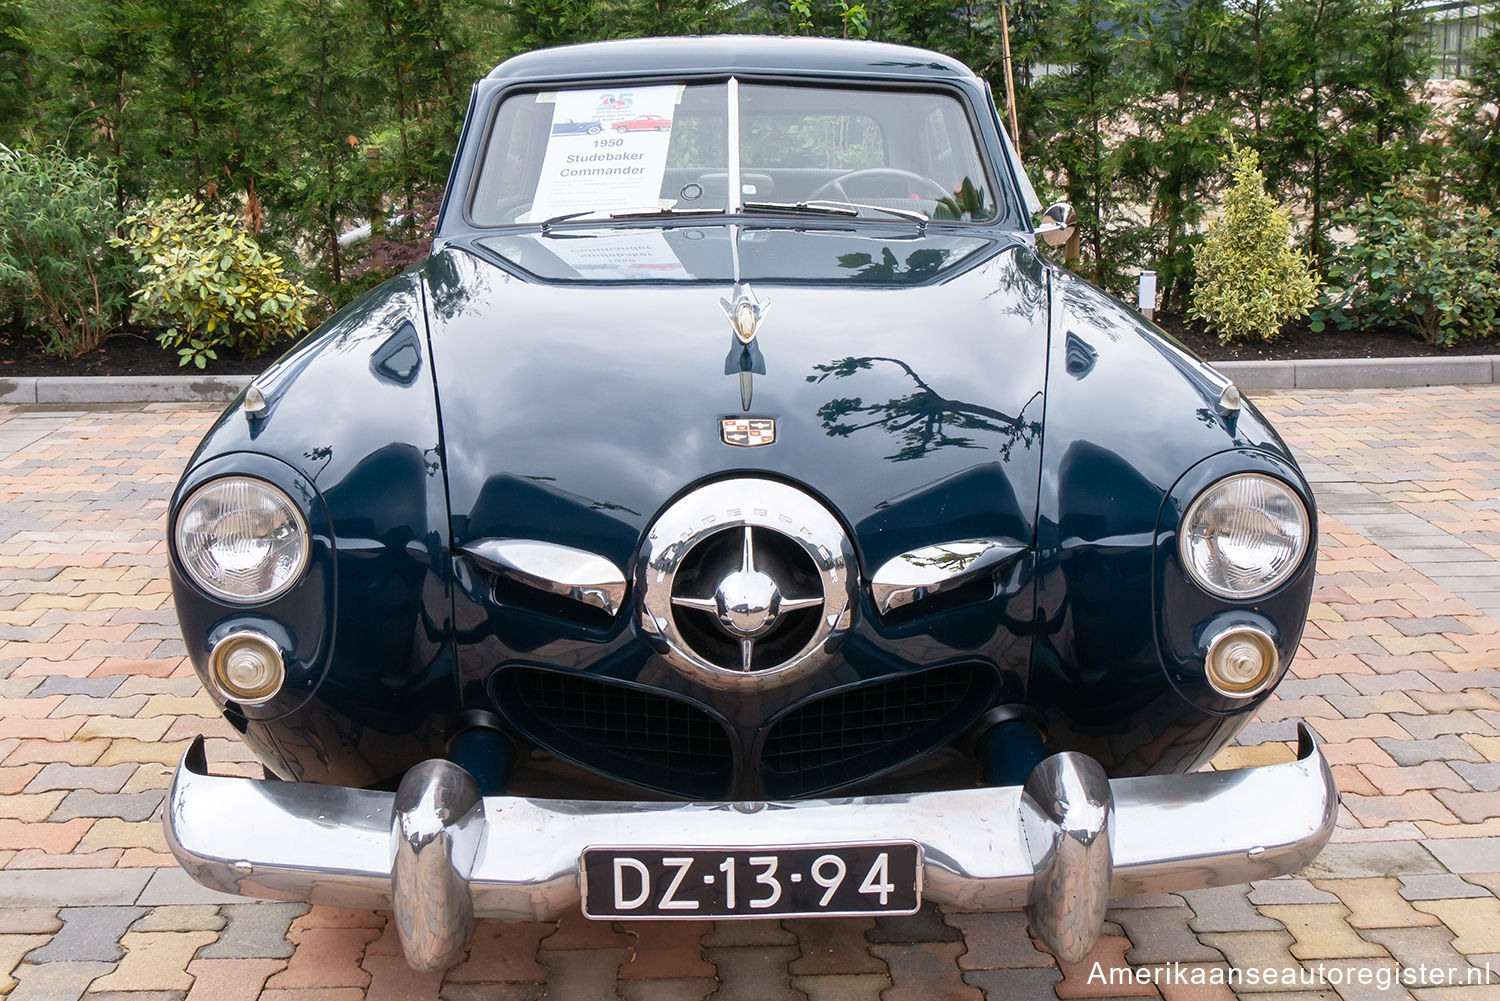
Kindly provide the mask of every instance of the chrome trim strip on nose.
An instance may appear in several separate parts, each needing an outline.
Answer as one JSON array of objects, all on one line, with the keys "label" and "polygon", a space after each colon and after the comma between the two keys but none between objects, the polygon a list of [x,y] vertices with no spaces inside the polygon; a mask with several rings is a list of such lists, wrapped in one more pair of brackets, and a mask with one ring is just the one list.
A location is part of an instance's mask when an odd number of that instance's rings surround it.
[{"label": "chrome trim strip on nose", "polygon": [[1026,550],[1025,546],[999,539],[971,539],[933,545],[898,555],[885,563],[872,576],[871,589],[878,611],[883,614],[959,586],[995,569]]},{"label": "chrome trim strip on nose", "polygon": [[[1061,954],[1075,955],[1099,935],[1103,898],[1242,883],[1292,872],[1312,860],[1334,831],[1339,798],[1328,763],[1303,724],[1297,761],[1232,771],[1103,780],[1096,763],[1071,751],[1045,759],[1023,786],[777,803],[703,803],[560,801],[497,796],[472,802],[450,762],[412,770],[400,794],[208,775],[201,738],[192,744],[174,776],[163,819],[168,846],[193,879],[215,890],[257,897],[372,909],[393,907],[407,928],[402,941],[413,964],[432,968],[466,932],[466,916],[529,920],[551,920],[578,906],[580,853],[588,844],[747,847],[911,840],[922,846],[924,894],[957,910],[993,910],[1025,906],[1037,936]],[[472,912],[465,911],[460,885],[466,880]]]},{"label": "chrome trim strip on nose", "polygon": [[524,539],[480,539],[462,546],[461,550],[487,570],[545,592],[571,599],[602,610],[611,616],[617,615],[623,603],[626,587],[625,575],[613,562],[600,555],[547,542]]}]

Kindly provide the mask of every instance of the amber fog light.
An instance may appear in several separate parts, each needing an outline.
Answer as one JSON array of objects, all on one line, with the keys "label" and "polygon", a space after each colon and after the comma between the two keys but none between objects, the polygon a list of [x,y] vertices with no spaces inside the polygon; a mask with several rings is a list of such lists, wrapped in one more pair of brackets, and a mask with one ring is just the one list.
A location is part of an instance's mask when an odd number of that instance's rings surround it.
[{"label": "amber fog light", "polygon": [[268,701],[279,692],[285,680],[284,661],[279,647],[271,640],[260,633],[245,631],[230,634],[216,643],[211,653],[211,673],[216,687],[225,698],[244,705],[257,705]]},{"label": "amber fog light", "polygon": [[1236,627],[1218,634],[1210,643],[1205,661],[1206,675],[1212,687],[1221,694],[1236,698],[1247,698],[1263,691],[1275,676],[1279,658],[1271,637],[1261,630],[1253,627]]}]

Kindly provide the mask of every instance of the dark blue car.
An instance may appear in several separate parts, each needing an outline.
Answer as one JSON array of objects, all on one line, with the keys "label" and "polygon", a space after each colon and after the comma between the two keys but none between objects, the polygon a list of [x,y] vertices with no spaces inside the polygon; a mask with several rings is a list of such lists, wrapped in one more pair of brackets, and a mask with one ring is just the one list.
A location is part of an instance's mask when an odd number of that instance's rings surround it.
[{"label": "dark blue car", "polygon": [[[1305,727],[1295,761],[1240,771],[1195,772],[1234,736],[1288,670],[1313,592],[1315,499],[1287,447],[1229,382],[1116,301],[1050,262],[1037,245],[1065,240],[1075,223],[1066,204],[1042,211],[980,78],[939,54],[870,43],[739,37],[614,42],[533,52],[502,64],[475,88],[430,257],[339,313],[256,381],[207,434],[176,489],[170,520],[172,589],[189,654],[207,689],[267,769],[266,781],[208,775],[200,743],[179,766],[164,819],[171,849],[194,878],[223,892],[393,910],[409,961],[434,970],[461,954],[477,917],[716,918],[912,913],[925,898],[963,909],[1024,907],[1035,934],[1065,961],[1089,952],[1111,897],[1263,879],[1301,867],[1331,835],[1338,803],[1329,768]],[[671,135],[552,147],[554,110],[626,101],[634,115],[671,113]]]},{"label": "dark blue car", "polygon": [[599,134],[603,128],[599,122],[594,120],[579,121],[575,120],[567,120],[551,123],[550,134],[554,136],[589,134]]}]

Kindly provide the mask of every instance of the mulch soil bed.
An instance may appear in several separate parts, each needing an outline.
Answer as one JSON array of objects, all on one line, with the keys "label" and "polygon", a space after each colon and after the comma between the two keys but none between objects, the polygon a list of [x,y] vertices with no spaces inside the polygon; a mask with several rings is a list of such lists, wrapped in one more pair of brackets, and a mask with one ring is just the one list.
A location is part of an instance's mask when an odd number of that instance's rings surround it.
[{"label": "mulch soil bed", "polygon": [[[1355,333],[1332,331],[1312,332],[1303,320],[1288,326],[1279,338],[1270,343],[1223,345],[1198,322],[1189,323],[1172,314],[1157,314],[1156,322],[1200,357],[1216,360],[1261,360],[1331,358],[1369,358],[1500,354],[1500,338],[1462,341],[1451,347],[1428,345],[1409,331],[1391,328]],[[148,376],[200,374],[196,367],[178,367],[176,355],[160,347],[149,334],[124,330],[109,337],[101,348],[74,359],[57,359],[40,354],[33,339],[0,336],[0,378],[31,376]],[[201,374],[216,375],[255,374],[265,369],[285,349],[275,349],[261,356],[247,358],[234,351],[221,348],[218,359]]]}]

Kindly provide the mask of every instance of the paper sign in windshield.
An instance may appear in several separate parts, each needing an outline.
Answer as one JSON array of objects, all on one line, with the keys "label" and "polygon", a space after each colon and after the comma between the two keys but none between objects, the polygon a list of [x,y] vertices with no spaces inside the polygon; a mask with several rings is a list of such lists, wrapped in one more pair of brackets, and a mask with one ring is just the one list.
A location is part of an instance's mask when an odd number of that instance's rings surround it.
[{"label": "paper sign in windshield", "polygon": [[550,137],[529,219],[542,220],[570,212],[614,211],[657,207],[665,168],[678,89],[677,85],[620,89],[564,91],[556,93]]},{"label": "paper sign in windshield", "polygon": [[642,230],[631,229],[602,236],[576,239],[561,238],[548,241],[547,248],[576,271],[580,278],[587,280],[681,280],[692,278],[670,247],[663,233],[656,229]]}]

